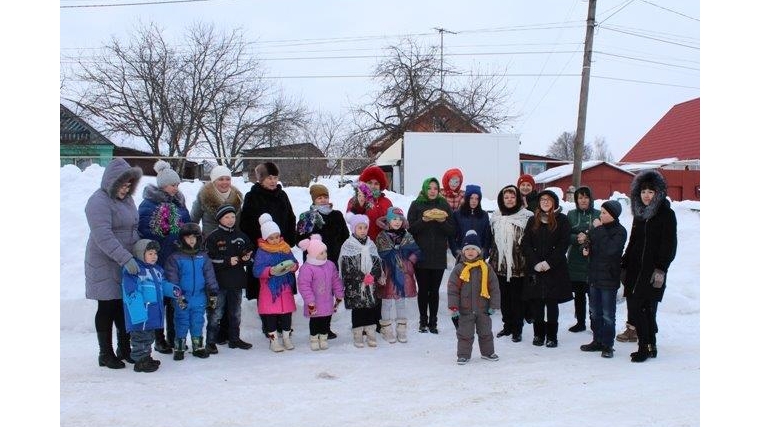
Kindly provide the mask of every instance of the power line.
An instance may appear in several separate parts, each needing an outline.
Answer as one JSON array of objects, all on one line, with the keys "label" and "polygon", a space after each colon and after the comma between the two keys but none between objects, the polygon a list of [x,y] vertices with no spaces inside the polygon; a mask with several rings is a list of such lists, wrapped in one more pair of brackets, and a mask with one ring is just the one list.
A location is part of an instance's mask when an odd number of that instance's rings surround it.
[{"label": "power line", "polygon": [[601,21],[596,24],[597,26],[600,25],[607,20],[622,10],[626,7],[630,5],[635,0],[628,0],[628,2],[623,5],[622,6],[607,17],[605,18]]},{"label": "power line", "polygon": [[60,7],[61,9],[74,8],[97,8],[108,7],[131,6],[156,5],[166,4],[181,3],[206,2],[213,0],[162,0],[160,1],[125,3],[99,4],[75,5],[66,6],[62,5]]},{"label": "power line", "polygon": [[596,51],[597,54],[605,55],[610,56],[628,59],[644,62],[651,63],[668,66],[672,67],[681,68],[698,71],[701,69],[697,68],[684,66],[656,61],[648,60],[641,58],[634,57],[622,55],[614,54],[601,51]]},{"label": "power line", "polygon": [[699,50],[698,45],[697,47],[681,43],[675,42],[670,41],[654,37],[646,36],[641,34],[637,34],[633,32],[625,31],[609,27],[610,26],[602,26],[599,28],[604,28],[611,31],[630,35],[647,39],[649,39],[675,45],[693,49]]},{"label": "power line", "polygon": [[692,17],[677,11],[661,6],[645,0],[641,0],[642,2],[650,5],[670,12],[681,16],[695,21],[700,22],[700,19]]}]

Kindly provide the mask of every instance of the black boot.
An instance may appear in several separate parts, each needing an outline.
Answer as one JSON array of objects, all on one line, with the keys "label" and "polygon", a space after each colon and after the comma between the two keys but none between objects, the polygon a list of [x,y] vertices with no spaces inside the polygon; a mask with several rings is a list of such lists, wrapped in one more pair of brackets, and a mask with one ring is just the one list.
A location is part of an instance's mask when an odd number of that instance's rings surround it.
[{"label": "black boot", "polygon": [[116,355],[119,359],[131,364],[134,364],[135,362],[131,357],[130,335],[126,332],[117,331],[117,339],[118,341]]},{"label": "black boot", "polygon": [[438,334],[439,332],[437,328],[437,316],[431,315],[428,324],[429,332],[433,334]]},{"label": "black boot", "polygon": [[98,360],[99,366],[105,366],[112,369],[120,369],[125,367],[124,363],[116,357],[113,350],[112,337],[112,332],[97,332],[97,336],[100,350]]},{"label": "black boot", "polygon": [[578,321],[575,325],[571,326],[568,330],[571,332],[581,332],[586,330],[587,329],[585,323],[585,322]]},{"label": "black boot", "polygon": [[422,315],[420,316],[419,327],[419,332],[422,333],[427,333],[428,331],[428,319],[426,315]]},{"label": "black boot", "polygon": [[545,324],[542,320],[538,320],[533,323],[534,334],[533,345],[539,346],[543,346],[544,344],[546,333]]},{"label": "black boot", "polygon": [[586,352],[590,352],[603,351],[604,346],[599,342],[597,341],[592,341],[591,343],[582,345],[580,346],[580,350]]},{"label": "black boot", "polygon": [[172,348],[165,338],[163,329],[156,329],[155,332],[155,342],[154,349],[158,352],[164,354],[172,354]]},{"label": "black boot", "polygon": [[142,359],[136,362],[133,368],[135,372],[145,372],[147,373],[156,371],[160,365],[154,363],[153,359],[150,358],[150,356],[147,356]]},{"label": "black boot", "polygon": [[631,358],[631,362],[635,362],[638,363],[646,361],[650,357],[650,353],[654,350],[652,344],[647,344],[645,345],[640,343],[639,346],[638,351],[634,352],[630,354]]},{"label": "black boot", "polygon": [[184,359],[184,352],[186,348],[186,338],[176,338],[174,341],[174,345],[173,360],[178,361]]},{"label": "black boot", "polygon": [[509,326],[506,324],[505,323],[503,329],[498,332],[496,336],[498,338],[503,337],[510,336],[512,333]]},{"label": "black boot", "polygon": [[192,355],[196,357],[203,358],[208,358],[209,354],[208,353],[203,345],[203,336],[198,336],[196,337],[191,337],[192,347]]},{"label": "black boot", "polygon": [[557,347],[558,343],[557,337],[558,327],[558,322],[546,322],[546,331],[547,337],[546,342],[546,346],[552,348]]}]

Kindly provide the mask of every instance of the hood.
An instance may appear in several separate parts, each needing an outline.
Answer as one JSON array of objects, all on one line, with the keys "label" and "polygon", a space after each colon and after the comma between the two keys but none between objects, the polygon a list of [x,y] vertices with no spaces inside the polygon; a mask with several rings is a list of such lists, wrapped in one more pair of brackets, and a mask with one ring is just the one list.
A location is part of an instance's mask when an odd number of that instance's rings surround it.
[{"label": "hood", "polygon": [[[457,192],[461,189],[463,182],[463,175],[460,169],[456,168],[453,168],[446,171],[443,176],[441,190],[444,194],[451,195]],[[459,177],[459,185],[454,188],[449,188],[449,180],[453,177]]]},{"label": "hood", "polygon": [[101,189],[105,191],[111,198],[115,199],[118,189],[126,182],[131,181],[132,185],[127,195],[132,196],[136,190],[137,184],[142,176],[142,170],[137,167],[130,167],[128,163],[122,158],[116,157],[106,167],[101,180]]},{"label": "hood", "polygon": [[[511,215],[519,211],[523,207],[521,206],[520,193],[518,187],[514,185],[507,185],[498,193],[497,200],[497,205],[501,214],[506,215]],[[511,188],[514,192],[517,199],[517,204],[512,208],[507,208],[504,203],[503,199],[503,195],[506,190]]]},{"label": "hood", "polygon": [[[639,174],[635,176],[631,184],[631,191],[630,195],[632,215],[637,219],[647,220],[655,215],[663,204],[669,207],[669,203],[666,198],[667,194],[667,184],[665,179],[661,173],[654,169],[642,170]],[[641,200],[640,193],[645,185],[648,187],[654,187],[656,194],[649,206],[645,206]]]}]

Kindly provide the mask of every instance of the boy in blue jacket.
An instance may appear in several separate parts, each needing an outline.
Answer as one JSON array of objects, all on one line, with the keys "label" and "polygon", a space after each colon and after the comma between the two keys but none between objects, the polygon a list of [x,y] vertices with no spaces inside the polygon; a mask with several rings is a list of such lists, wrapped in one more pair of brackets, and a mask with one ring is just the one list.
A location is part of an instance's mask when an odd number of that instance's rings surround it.
[{"label": "boy in blue jacket", "polygon": [[167,280],[181,288],[187,301],[187,309],[182,311],[175,300],[175,312],[174,317],[176,334],[174,342],[174,360],[183,360],[186,347],[186,334],[190,331],[192,346],[192,355],[201,358],[207,358],[209,355],[203,344],[203,328],[205,320],[205,312],[207,307],[211,310],[215,310],[219,288],[210,257],[206,252],[201,250],[201,244],[202,236],[200,226],[195,223],[186,223],[181,226],[179,234],[178,249],[168,259],[165,266]]},{"label": "boy in blue jacket", "polygon": [[135,243],[132,251],[139,268],[137,274],[131,274],[124,268],[122,278],[122,292],[124,308],[126,330],[130,333],[131,347],[131,356],[135,359],[134,372],[155,372],[158,368],[161,362],[151,358],[151,346],[155,337],[155,330],[163,330],[164,308],[163,300],[164,296],[176,299],[179,308],[185,308],[186,304],[182,290],[177,286],[173,285],[164,278],[164,271],[157,263],[160,244],[154,240],[142,239]]}]

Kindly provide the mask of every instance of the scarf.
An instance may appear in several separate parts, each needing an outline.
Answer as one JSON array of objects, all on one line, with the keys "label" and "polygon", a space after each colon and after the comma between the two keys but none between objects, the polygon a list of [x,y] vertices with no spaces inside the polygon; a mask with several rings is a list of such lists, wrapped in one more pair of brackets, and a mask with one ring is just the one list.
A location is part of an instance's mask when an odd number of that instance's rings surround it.
[{"label": "scarf", "polygon": [[491,221],[493,236],[497,252],[496,271],[506,271],[508,280],[512,277],[514,264],[513,253],[514,246],[520,245],[524,232],[528,220],[533,214],[526,209],[520,209],[512,215],[500,215],[499,212],[494,212]]},{"label": "scarf", "polygon": [[386,230],[378,234],[376,246],[381,257],[390,272],[392,284],[394,287],[396,294],[402,297],[406,297],[404,286],[405,282],[405,269],[404,260],[408,260],[413,254],[420,257],[420,250],[418,246],[414,241],[412,235],[402,228],[397,230]]},{"label": "scarf", "polygon": [[490,299],[490,295],[488,291],[487,281],[487,277],[488,269],[487,265],[482,259],[478,259],[478,260],[470,262],[471,261],[465,261],[463,269],[459,276],[460,279],[465,282],[469,282],[470,278],[470,271],[471,269],[479,267],[481,271],[481,284],[480,296],[485,298]]},{"label": "scarf", "polygon": [[289,245],[283,239],[277,244],[271,244],[261,237],[258,241],[258,247],[268,252],[275,253],[290,253],[291,249]]},{"label": "scarf", "polygon": [[322,229],[325,224],[322,214],[327,215],[332,211],[332,205],[320,205],[322,206],[312,205],[308,211],[301,214],[297,225],[297,232],[302,235],[309,234]]},{"label": "scarf", "polygon": [[[276,261],[272,266],[286,259],[291,259],[292,255],[290,246],[282,239],[280,243],[273,245],[269,243],[264,239],[260,238],[258,241],[258,245],[261,250],[274,254],[274,257]],[[271,292],[273,302],[280,297],[285,286],[290,286],[291,282],[291,277],[295,278],[294,273],[290,272],[281,276],[270,276],[267,282],[267,286]]]},{"label": "scarf", "polygon": [[360,254],[360,263],[359,268],[362,273],[365,274],[371,273],[373,264],[372,257],[373,255],[379,258],[377,248],[374,243],[369,239],[365,238],[363,244],[353,233],[344,243],[341,249],[341,254],[350,257]]}]

